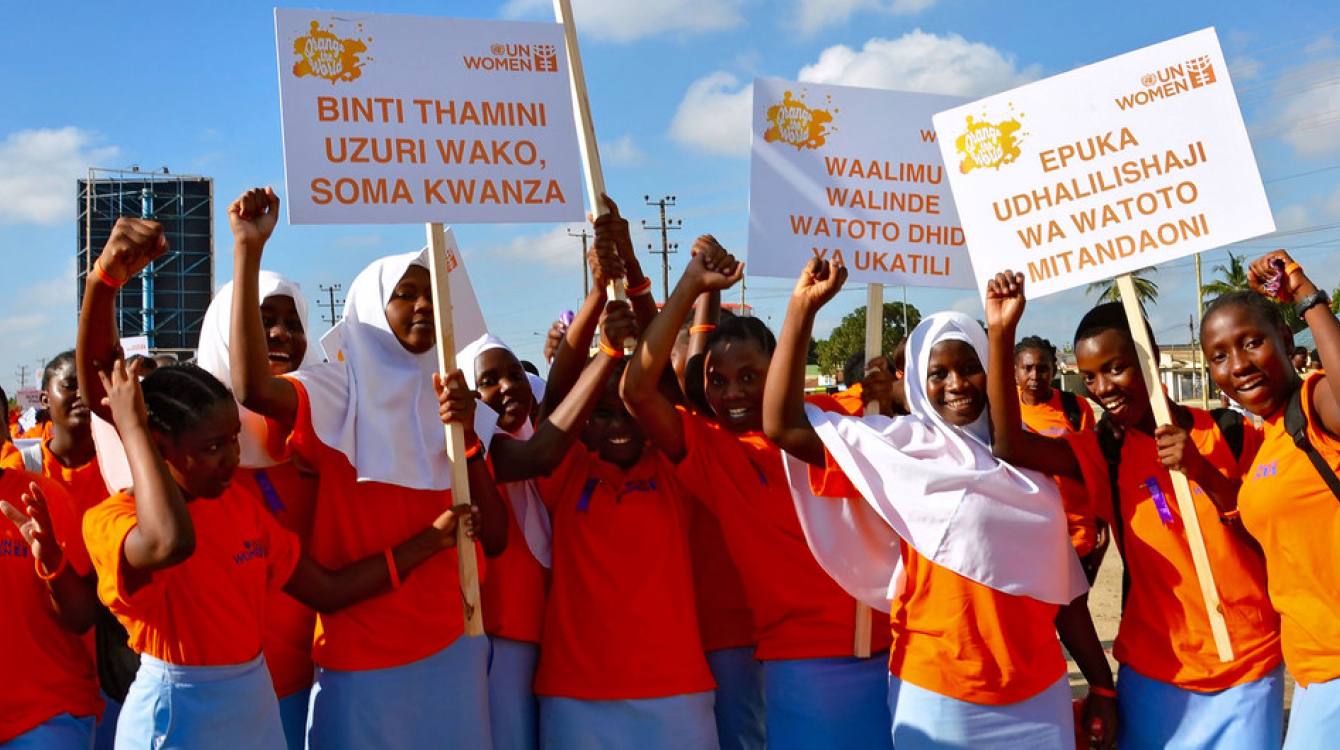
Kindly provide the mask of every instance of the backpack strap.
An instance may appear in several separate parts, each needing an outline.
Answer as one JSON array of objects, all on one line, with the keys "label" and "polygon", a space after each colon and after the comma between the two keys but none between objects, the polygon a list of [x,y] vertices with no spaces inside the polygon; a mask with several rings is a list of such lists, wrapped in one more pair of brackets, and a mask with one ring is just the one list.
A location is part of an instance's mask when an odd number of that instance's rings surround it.
[{"label": "backpack strap", "polygon": [[1285,408],[1284,421],[1285,430],[1292,438],[1296,447],[1305,453],[1334,496],[1340,499],[1340,479],[1311,442],[1307,435],[1308,420],[1301,403],[1301,394],[1303,386],[1299,386],[1290,397]]},{"label": "backpack strap", "polygon": [[1228,408],[1218,408],[1210,410],[1210,412],[1224,437],[1235,459],[1240,459],[1243,451],[1245,436],[1243,415],[1239,412]]},{"label": "backpack strap", "polygon": [[1058,389],[1063,412],[1066,419],[1075,433],[1081,431],[1082,421],[1082,414],[1079,403],[1078,396],[1073,393]]},{"label": "backpack strap", "polygon": [[1125,554],[1124,523],[1119,482],[1119,471],[1124,435],[1119,435],[1113,426],[1109,417],[1105,414],[1096,429],[1100,448],[1108,467],[1110,493],[1112,502],[1114,522],[1112,526],[1118,550],[1123,562],[1122,605],[1124,610],[1131,586],[1131,571],[1129,559]]}]

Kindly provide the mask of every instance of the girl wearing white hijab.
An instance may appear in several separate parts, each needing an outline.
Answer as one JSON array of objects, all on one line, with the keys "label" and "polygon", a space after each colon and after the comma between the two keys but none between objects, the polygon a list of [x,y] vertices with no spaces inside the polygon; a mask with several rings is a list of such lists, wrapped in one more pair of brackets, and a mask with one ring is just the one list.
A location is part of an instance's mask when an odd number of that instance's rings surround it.
[{"label": "girl wearing white hijab", "polygon": [[[305,744],[308,709],[314,666],[310,656],[317,613],[281,591],[270,592],[262,648],[279,701],[281,719],[290,750],[300,750]],[[262,498],[281,526],[297,534],[303,548],[308,548],[317,496],[317,477],[311,468],[298,460],[277,462],[266,449],[267,419],[239,405],[240,428],[240,467],[233,480],[255,484],[256,496]],[[281,376],[321,363],[315,346],[308,346],[308,306],[297,284],[274,272],[260,271],[257,281],[261,315],[271,375]],[[196,363],[225,384],[231,383],[230,342],[233,295],[232,281],[221,287],[204,315]]]},{"label": "girl wearing white hijab", "polygon": [[855,597],[891,615],[890,704],[896,748],[1073,746],[1074,734],[1065,660],[1052,630],[1058,631],[1100,699],[1087,701],[1085,724],[1107,748],[1116,739],[1112,676],[1087,613],[1085,578],[1067,538],[1065,516],[1055,484],[1042,475],[1018,470],[992,457],[986,419],[985,335],[975,320],[954,312],[931,315],[912,332],[907,350],[906,389],[910,417],[856,419],[822,412],[803,403],[804,354],[817,311],[841,289],[847,269],[816,259],[808,264],[796,286],[767,380],[764,402],[764,432],[786,452],[791,486],[809,544],[826,571]]},{"label": "girl wearing white hijab", "polygon": [[[458,371],[439,381],[434,350],[437,341],[428,271],[424,251],[379,259],[357,276],[347,295],[344,316],[330,336],[339,348],[326,346],[329,362],[279,378],[270,369],[261,318],[258,282],[261,253],[277,221],[279,199],[268,188],[251,190],[229,210],[236,242],[230,358],[233,390],[243,405],[268,419],[269,450],[298,456],[316,469],[320,483],[310,551],[311,557],[332,565],[378,552],[451,505],[450,475],[435,389],[446,394],[447,411],[473,409],[473,399]],[[308,745],[328,748],[457,746],[489,749],[486,671],[488,644],[484,638],[465,638],[455,551],[435,557],[402,580],[389,562],[396,588],[390,593],[318,619],[313,654],[317,666],[310,707]],[[478,514],[476,526],[485,555],[496,556],[506,544],[505,511],[484,461],[469,460],[470,492]],[[468,457],[484,456],[478,435],[492,435],[492,418],[481,408],[474,429],[467,428]]]}]

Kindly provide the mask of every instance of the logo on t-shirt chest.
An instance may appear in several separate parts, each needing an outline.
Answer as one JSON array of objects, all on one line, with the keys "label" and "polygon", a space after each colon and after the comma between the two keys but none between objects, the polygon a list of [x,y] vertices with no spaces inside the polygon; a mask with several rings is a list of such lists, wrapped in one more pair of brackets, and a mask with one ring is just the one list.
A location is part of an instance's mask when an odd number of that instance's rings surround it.
[{"label": "logo on t-shirt chest", "polygon": [[1261,463],[1255,467],[1247,481],[1255,481],[1265,479],[1278,475],[1278,466],[1279,460]]},{"label": "logo on t-shirt chest", "polygon": [[20,537],[7,537],[5,538],[0,538],[0,558],[5,557],[28,558],[30,554],[30,550],[28,544]]},{"label": "logo on t-shirt chest", "polygon": [[256,539],[254,540],[246,540],[242,542],[242,551],[233,555],[233,558],[236,564],[240,565],[254,559],[263,559],[265,556],[265,552],[260,540]]}]

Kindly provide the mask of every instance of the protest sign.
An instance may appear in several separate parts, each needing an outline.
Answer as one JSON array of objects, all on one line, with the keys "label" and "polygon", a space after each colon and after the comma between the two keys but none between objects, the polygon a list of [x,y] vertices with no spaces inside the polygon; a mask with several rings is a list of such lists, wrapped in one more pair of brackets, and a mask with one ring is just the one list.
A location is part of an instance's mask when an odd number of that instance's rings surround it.
[{"label": "protest sign", "polygon": [[748,270],[751,275],[794,278],[810,258],[819,257],[844,263],[853,281],[920,286],[972,288],[973,278],[930,115],[965,100],[955,97],[765,79],[754,81]]},{"label": "protest sign", "polygon": [[25,411],[28,409],[38,409],[42,408],[41,399],[41,391],[34,389],[19,390],[15,395],[15,401],[17,408],[21,411]]},{"label": "protest sign", "polygon": [[972,258],[979,292],[993,274],[1008,268],[1024,273],[1032,298],[1067,289],[1273,231],[1273,220],[1215,30],[1206,29],[936,114],[933,121]]},{"label": "protest sign", "polygon": [[151,355],[147,336],[120,337],[120,345],[122,349],[122,355],[124,359],[128,360],[133,357],[138,356],[149,357]]},{"label": "protest sign", "polygon": [[275,16],[289,219],[291,224],[568,221],[582,219],[582,178],[562,28],[559,24],[276,9]]}]

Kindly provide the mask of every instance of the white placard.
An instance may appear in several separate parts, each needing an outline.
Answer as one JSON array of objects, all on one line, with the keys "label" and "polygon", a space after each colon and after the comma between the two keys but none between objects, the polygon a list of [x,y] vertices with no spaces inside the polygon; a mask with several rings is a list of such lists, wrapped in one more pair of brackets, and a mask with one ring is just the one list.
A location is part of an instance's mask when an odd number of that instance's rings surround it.
[{"label": "white placard", "polygon": [[973,262],[979,292],[993,275],[1008,268],[1023,273],[1035,298],[1274,231],[1274,223],[1215,30],[1206,29],[937,114],[934,121]]},{"label": "white placard", "polygon": [[41,409],[41,391],[33,389],[33,390],[26,389],[18,391],[15,395],[15,400],[16,406],[21,412],[31,408],[36,409]]},{"label": "white placard", "polygon": [[122,349],[123,359],[128,360],[134,356],[150,357],[150,350],[147,336],[132,336],[130,337],[122,337],[119,342]]},{"label": "white placard", "polygon": [[[445,227],[444,231],[452,309],[450,317],[453,322],[454,338],[459,349],[487,333],[487,328],[482,311],[451,227]],[[321,337],[320,344],[327,361],[342,361],[342,326],[337,324]]]},{"label": "white placard", "polygon": [[275,17],[289,220],[291,224],[340,224],[441,222],[551,222],[583,219],[582,176],[562,30],[559,24],[276,9]]},{"label": "white placard", "polygon": [[854,281],[921,286],[972,288],[973,276],[931,119],[932,114],[966,100],[955,97],[757,78],[754,83],[748,274],[794,279],[808,260],[816,256],[844,263]]}]

